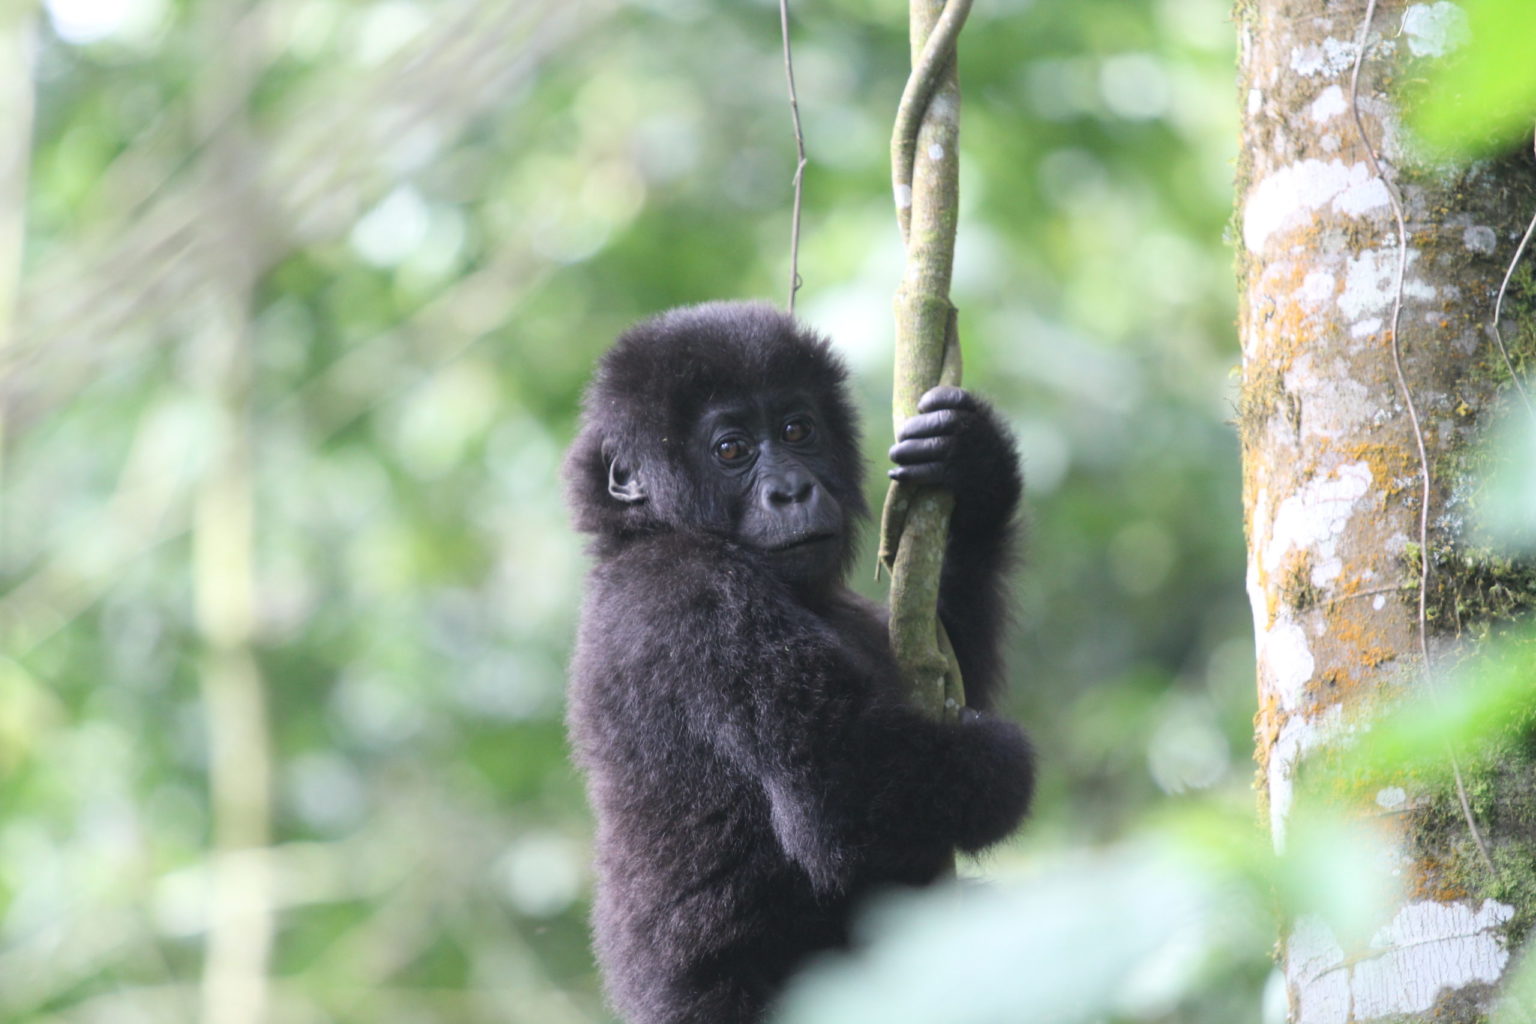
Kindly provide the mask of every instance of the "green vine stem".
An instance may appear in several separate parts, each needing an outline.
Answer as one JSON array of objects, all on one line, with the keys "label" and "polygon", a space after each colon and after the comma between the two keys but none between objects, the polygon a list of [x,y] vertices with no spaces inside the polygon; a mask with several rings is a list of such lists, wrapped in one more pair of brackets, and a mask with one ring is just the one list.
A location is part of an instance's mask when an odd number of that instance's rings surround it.
[{"label": "green vine stem", "polygon": [[[893,188],[898,220],[906,246],[905,270],[895,298],[895,371],[893,413],[897,426],[915,412],[921,394],[941,383],[960,383],[960,357],[955,310],[949,296],[958,213],[958,148],[960,99],[954,47],[972,0],[910,0],[913,69],[898,109],[891,147]],[[881,561],[892,572],[890,638],[910,699],[937,716],[957,714],[965,699],[958,665],[936,614],[939,584],[953,498],[939,488],[892,484],[882,518]]]}]

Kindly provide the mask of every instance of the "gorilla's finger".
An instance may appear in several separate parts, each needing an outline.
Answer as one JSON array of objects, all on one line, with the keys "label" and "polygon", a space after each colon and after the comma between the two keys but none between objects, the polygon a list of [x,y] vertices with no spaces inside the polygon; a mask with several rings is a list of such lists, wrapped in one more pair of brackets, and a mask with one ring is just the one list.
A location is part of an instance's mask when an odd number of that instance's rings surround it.
[{"label": "gorilla's finger", "polygon": [[943,434],[953,434],[960,429],[962,422],[961,414],[955,410],[946,408],[933,412],[917,415],[910,418],[903,424],[897,435],[898,440],[904,440],[937,436]]},{"label": "gorilla's finger", "polygon": [[904,483],[931,485],[943,485],[945,478],[945,463],[929,462],[919,464],[898,466],[888,470],[887,474],[891,479]]},{"label": "gorilla's finger", "polygon": [[969,409],[975,407],[975,400],[970,393],[959,387],[940,385],[929,390],[920,398],[917,407],[919,412],[925,413],[943,409]]},{"label": "gorilla's finger", "polygon": [[891,461],[904,465],[920,463],[941,462],[949,456],[954,446],[954,438],[950,436],[935,437],[904,440],[891,447],[889,454]]}]

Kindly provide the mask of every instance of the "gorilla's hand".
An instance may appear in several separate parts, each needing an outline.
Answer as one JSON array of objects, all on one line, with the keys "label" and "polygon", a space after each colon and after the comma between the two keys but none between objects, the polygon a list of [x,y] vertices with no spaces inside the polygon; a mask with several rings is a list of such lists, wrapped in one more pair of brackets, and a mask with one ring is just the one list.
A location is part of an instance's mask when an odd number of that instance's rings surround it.
[{"label": "gorilla's hand", "polygon": [[918,402],[918,413],[903,424],[889,455],[896,465],[888,474],[897,481],[945,487],[956,497],[946,545],[939,597],[939,612],[958,657],[965,680],[968,702],[983,708],[991,707],[1004,678],[998,641],[1007,618],[1006,577],[1010,567],[1015,515],[1022,493],[1022,477],[1011,434],[990,405],[957,387],[941,386],[927,391]]},{"label": "gorilla's hand", "polygon": [[974,471],[990,473],[995,470],[1000,459],[1012,460],[1012,445],[989,405],[961,388],[949,386],[938,386],[927,391],[918,402],[918,414],[908,419],[897,434],[897,443],[890,449],[889,456],[897,465],[887,473],[893,479],[904,482],[943,486],[962,493],[969,482],[966,477]]}]

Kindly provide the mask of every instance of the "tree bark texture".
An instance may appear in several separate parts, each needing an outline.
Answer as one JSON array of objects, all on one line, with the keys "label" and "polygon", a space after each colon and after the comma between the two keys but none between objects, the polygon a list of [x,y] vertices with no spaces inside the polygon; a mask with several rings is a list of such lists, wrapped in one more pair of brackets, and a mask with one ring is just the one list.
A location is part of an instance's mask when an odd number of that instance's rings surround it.
[{"label": "tree bark texture", "polygon": [[[1244,508],[1258,666],[1257,762],[1274,844],[1283,852],[1293,805],[1315,798],[1296,786],[1306,756],[1336,747],[1393,701],[1443,684],[1444,664],[1472,643],[1498,580],[1467,529],[1476,495],[1476,454],[1510,378],[1489,331],[1498,287],[1536,202],[1536,168],[1523,156],[1451,170],[1419,159],[1410,148],[1397,86],[1453,53],[1465,34],[1454,4],[1386,2],[1374,9],[1354,96],[1350,84],[1368,5],[1363,0],[1239,0],[1239,98],[1244,114],[1238,197]],[[1467,778],[1475,835],[1459,799],[1405,778],[1369,793],[1335,797],[1389,834],[1400,860],[1390,868],[1404,883],[1401,899],[1364,948],[1344,948],[1325,922],[1308,918],[1288,923],[1282,962],[1295,1024],[1481,1020],[1532,908],[1529,809],[1534,778],[1528,764],[1502,780]],[[1506,299],[1504,335],[1518,364],[1533,353],[1530,277]],[[1420,642],[1421,521],[1428,470],[1426,645]],[[1483,853],[1527,879],[1523,887],[1488,869]],[[1400,247],[1393,188],[1401,199],[1407,244]],[[1401,381],[1393,353],[1393,310],[1400,297],[1397,340]],[[1380,159],[1378,176],[1359,129]]]}]

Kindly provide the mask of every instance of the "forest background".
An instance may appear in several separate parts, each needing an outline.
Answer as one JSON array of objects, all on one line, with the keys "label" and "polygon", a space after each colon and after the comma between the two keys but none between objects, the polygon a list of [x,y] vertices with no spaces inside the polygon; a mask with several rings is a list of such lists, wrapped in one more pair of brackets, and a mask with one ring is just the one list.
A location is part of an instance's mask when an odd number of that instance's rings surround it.
[{"label": "forest background", "polygon": [[[590,818],[563,742],[562,689],[585,557],[566,520],[556,471],[592,361],[628,322],[677,303],[785,294],[793,154],[775,4],[551,2],[54,0],[0,5],[0,349],[5,402],[0,504],[0,1021],[169,1022],[198,1019],[211,941],[233,878],[251,878],[273,941],[264,996],[281,1022],[605,1021],[586,940]],[[1030,826],[981,867],[1009,885],[980,934],[1015,972],[1000,980],[984,956],[949,973],[897,970],[950,1008],[1030,994],[1042,1019],[1283,1020],[1271,959],[1275,901],[1363,902],[1329,833],[1330,875],[1273,869],[1252,791],[1253,636],[1243,585],[1232,252],[1226,240],[1237,139],[1233,22],[1223,0],[980,3],[963,38],[962,210],[955,277],[968,384],[995,400],[1017,432],[1028,478],[1029,558],[1019,580],[1012,711],[1037,737],[1044,774]],[[908,64],[905,10],[861,0],[827,0],[792,12],[807,155],[799,315],[831,336],[854,370],[874,463],[889,443],[890,305],[902,259],[889,194],[886,140]],[[868,1020],[928,1020],[920,994],[849,977]],[[947,948],[945,928],[977,929],[976,908],[922,907],[923,958]],[[854,1021],[832,981],[796,1018]],[[876,594],[871,530],[858,582]]]}]

